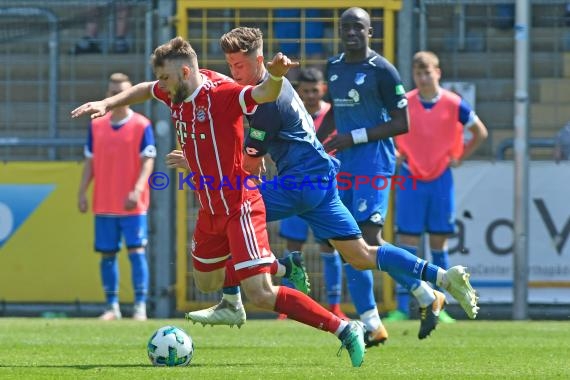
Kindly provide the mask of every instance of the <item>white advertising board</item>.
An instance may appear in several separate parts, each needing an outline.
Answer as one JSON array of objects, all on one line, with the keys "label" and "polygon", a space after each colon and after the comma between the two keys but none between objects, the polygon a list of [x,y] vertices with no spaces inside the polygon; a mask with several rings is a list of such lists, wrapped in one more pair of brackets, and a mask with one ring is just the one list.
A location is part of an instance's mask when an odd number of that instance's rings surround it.
[{"label": "white advertising board", "polygon": [[[473,285],[479,292],[481,302],[513,302],[513,248],[514,162],[467,162],[453,171],[456,191],[457,233],[450,241],[451,265],[463,264],[469,268]],[[531,162],[529,173],[530,188],[528,209],[529,217],[529,303],[570,303],[570,243],[568,239],[570,232],[570,163],[558,164],[548,162]]]}]

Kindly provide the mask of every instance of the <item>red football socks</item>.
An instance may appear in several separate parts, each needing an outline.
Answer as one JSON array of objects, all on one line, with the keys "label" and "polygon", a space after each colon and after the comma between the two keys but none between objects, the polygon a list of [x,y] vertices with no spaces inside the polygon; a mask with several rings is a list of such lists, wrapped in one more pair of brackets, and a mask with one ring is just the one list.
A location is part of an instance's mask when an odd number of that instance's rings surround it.
[{"label": "red football socks", "polygon": [[279,313],[286,314],[289,318],[313,327],[333,333],[335,333],[340,326],[341,320],[310,297],[302,293],[297,290],[282,286],[280,286],[278,292],[274,310]]}]

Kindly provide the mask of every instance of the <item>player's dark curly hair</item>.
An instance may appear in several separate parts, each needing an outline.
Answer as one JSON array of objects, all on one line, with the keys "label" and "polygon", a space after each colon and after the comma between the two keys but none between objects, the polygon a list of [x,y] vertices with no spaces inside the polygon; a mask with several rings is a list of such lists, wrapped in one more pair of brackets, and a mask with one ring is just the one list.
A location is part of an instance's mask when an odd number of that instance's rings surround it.
[{"label": "player's dark curly hair", "polygon": [[164,67],[165,61],[176,60],[180,60],[185,61],[192,67],[196,69],[198,67],[197,62],[197,55],[189,42],[178,36],[166,43],[157,47],[154,51],[151,57],[151,62],[153,67]]},{"label": "player's dark curly hair", "polygon": [[242,52],[248,55],[251,54],[256,54],[262,49],[263,41],[263,34],[261,30],[257,28],[243,27],[238,27],[224,34],[220,39],[220,46],[224,53],[228,54]]}]

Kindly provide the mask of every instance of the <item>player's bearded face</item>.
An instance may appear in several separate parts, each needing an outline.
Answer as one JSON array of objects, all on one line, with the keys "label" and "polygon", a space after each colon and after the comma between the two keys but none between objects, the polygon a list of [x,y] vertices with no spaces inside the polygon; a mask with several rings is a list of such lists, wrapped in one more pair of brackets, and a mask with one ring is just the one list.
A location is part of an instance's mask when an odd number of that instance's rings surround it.
[{"label": "player's bearded face", "polygon": [[180,103],[184,101],[191,93],[188,85],[184,82],[182,77],[180,76],[179,75],[178,82],[174,89],[174,94],[172,94],[172,101],[175,103]]}]

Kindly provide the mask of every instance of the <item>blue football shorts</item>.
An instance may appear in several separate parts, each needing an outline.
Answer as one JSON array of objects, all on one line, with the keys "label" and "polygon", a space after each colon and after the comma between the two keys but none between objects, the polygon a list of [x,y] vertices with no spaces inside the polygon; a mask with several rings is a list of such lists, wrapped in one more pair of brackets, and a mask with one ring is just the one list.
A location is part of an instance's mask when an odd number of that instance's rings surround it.
[{"label": "blue football shorts", "polygon": [[260,188],[266,208],[268,222],[283,219],[297,215],[306,222],[312,230],[317,241],[340,240],[352,240],[361,237],[361,231],[354,219],[339,197],[336,180],[334,179],[325,183],[314,183],[314,186],[303,186],[293,185],[289,187],[281,186],[269,186]]},{"label": "blue football shorts", "polygon": [[127,248],[137,248],[147,246],[148,237],[147,214],[142,215],[115,216],[109,215],[95,215],[95,251],[105,253],[112,253],[120,251],[121,247],[121,236],[123,236]]},{"label": "blue football shorts", "polygon": [[292,240],[304,243],[308,240],[309,228],[308,224],[300,217],[295,215],[284,219],[280,221],[279,235],[285,239]]},{"label": "blue football shorts", "polygon": [[346,206],[359,224],[370,224],[383,226],[385,222],[389,204],[391,181],[391,176],[376,175],[378,176],[368,175],[368,183],[357,183],[356,176],[352,176],[349,181],[343,181],[339,191],[341,200]]},{"label": "blue football shorts", "polygon": [[415,189],[412,179],[407,177],[411,175],[407,167],[402,166],[400,175],[406,178],[402,186],[396,188],[396,224],[398,233],[409,235],[419,235],[425,232],[435,234],[453,234],[455,229],[455,203],[453,178],[451,169],[447,168],[437,179],[427,182],[416,180]]}]

